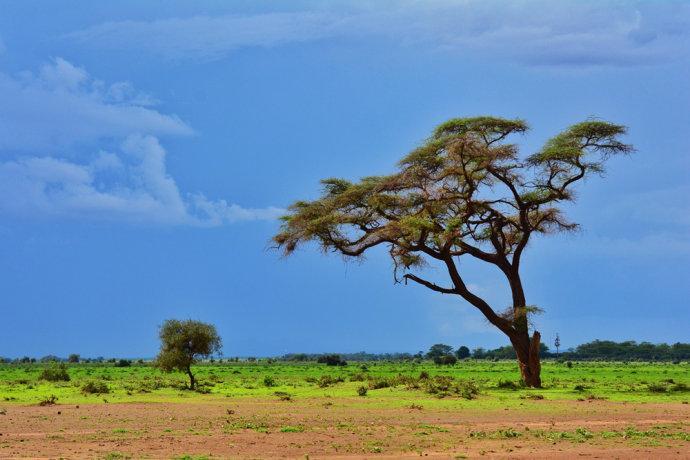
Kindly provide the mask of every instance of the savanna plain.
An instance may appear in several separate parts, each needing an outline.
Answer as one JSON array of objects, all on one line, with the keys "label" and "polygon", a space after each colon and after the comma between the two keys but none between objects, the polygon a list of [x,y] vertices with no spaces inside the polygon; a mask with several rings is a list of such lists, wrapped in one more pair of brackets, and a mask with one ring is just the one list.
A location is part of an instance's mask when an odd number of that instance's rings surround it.
[{"label": "savanna plain", "polygon": [[26,457],[51,458],[185,458],[417,458],[641,458],[690,457],[690,365],[686,363],[543,362],[543,389],[522,388],[516,363],[512,361],[463,360],[452,366],[440,366],[427,362],[371,362],[334,366],[312,363],[259,360],[255,362],[208,362],[193,367],[198,383],[196,391],[188,391],[184,374],[165,374],[145,362],[119,367],[112,363],[46,364],[0,364],[0,458]]}]

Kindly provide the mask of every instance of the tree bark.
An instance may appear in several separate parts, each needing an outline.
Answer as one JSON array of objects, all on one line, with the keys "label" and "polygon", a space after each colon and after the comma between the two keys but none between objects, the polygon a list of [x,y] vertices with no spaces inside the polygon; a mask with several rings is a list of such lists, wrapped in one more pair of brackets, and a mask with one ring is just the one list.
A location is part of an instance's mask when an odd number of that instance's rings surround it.
[{"label": "tree bark", "polygon": [[190,382],[190,390],[194,390],[195,388],[195,384],[196,384],[194,376],[192,373],[190,368],[188,367],[186,371],[187,375],[189,376]]},{"label": "tree bark", "polygon": [[535,330],[531,339],[528,334],[521,334],[510,337],[511,342],[516,352],[522,379],[527,387],[540,388],[541,384],[540,372],[541,368],[539,352],[540,346],[540,333]]}]

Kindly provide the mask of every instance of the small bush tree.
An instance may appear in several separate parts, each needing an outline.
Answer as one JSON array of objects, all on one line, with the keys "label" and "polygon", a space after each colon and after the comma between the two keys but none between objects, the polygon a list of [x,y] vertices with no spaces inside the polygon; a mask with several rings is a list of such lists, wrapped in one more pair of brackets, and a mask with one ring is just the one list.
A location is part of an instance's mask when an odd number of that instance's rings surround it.
[{"label": "small bush tree", "polygon": [[156,365],[165,372],[178,370],[187,374],[190,381],[189,388],[194,391],[196,384],[195,378],[190,367],[200,359],[206,358],[221,351],[222,345],[221,339],[213,325],[193,320],[182,321],[171,319],[165,321],[160,329],[159,335],[161,342],[161,348],[156,360]]},{"label": "small bush tree", "polygon": [[79,363],[80,361],[80,355],[78,354],[70,354],[68,358],[68,362],[71,363]]},{"label": "small bush tree", "polygon": [[318,357],[317,363],[325,364],[329,366],[344,366],[348,363],[342,359],[340,355],[336,354],[330,354],[328,355],[323,355]]},{"label": "small bush tree", "polygon": [[53,364],[43,369],[39,377],[39,379],[48,381],[52,382],[63,381],[69,381],[70,377],[67,370],[67,366],[63,363]]},{"label": "small bush tree", "polygon": [[132,363],[130,360],[123,359],[119,359],[114,363],[114,367],[130,367]]},{"label": "small bush tree", "polygon": [[434,358],[434,363],[438,365],[452,365],[456,364],[457,360],[457,359],[454,355],[450,354],[446,355],[439,356]]},{"label": "small bush tree", "polygon": [[106,383],[106,382],[98,380],[91,380],[84,383],[81,388],[82,393],[87,394],[105,394],[110,393],[110,389]]},{"label": "small bush tree", "polygon": [[444,344],[433,344],[430,348],[426,355],[427,358],[435,361],[439,357],[452,354],[453,350],[451,346]]},{"label": "small bush tree", "polygon": [[456,351],[456,355],[458,359],[465,359],[470,357],[470,351],[468,347],[464,346],[460,346]]}]

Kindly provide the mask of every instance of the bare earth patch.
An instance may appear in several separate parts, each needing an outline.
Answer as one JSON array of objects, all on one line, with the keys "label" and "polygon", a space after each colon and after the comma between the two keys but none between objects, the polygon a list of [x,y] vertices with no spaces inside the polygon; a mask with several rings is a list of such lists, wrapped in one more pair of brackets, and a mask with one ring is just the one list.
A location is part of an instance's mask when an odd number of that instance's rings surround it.
[{"label": "bare earth patch", "polygon": [[360,458],[474,458],[483,456],[489,458],[690,458],[690,406],[685,404],[629,404],[595,401],[589,403],[569,402],[548,402],[548,410],[485,410],[393,409],[366,405],[359,400],[315,398],[292,401],[237,399],[199,403],[147,403],[35,406],[9,405],[0,417],[0,458],[30,457],[35,458],[172,458],[186,455],[225,458]]}]

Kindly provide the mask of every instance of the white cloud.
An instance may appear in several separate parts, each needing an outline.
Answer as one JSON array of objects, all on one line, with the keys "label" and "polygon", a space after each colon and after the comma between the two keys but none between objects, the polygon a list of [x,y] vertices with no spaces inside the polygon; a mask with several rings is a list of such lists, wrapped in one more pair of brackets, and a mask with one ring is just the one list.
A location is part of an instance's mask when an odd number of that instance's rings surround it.
[{"label": "white cloud", "polygon": [[[138,92],[127,81],[108,85],[91,77],[85,70],[57,57],[35,74],[25,72],[16,78],[0,73],[0,156],[7,156],[8,160],[0,163],[0,215],[47,218],[71,218],[182,225],[215,226],[241,220],[274,219],[284,211],[276,208],[249,209],[221,200],[213,201],[200,194],[182,194],[166,167],[166,152],[159,141],[159,135],[191,135],[192,129],[176,117],[160,113],[150,107],[156,102],[152,97]],[[119,142],[121,147],[114,153],[93,148],[92,144],[100,144],[105,140]]]},{"label": "white cloud", "polygon": [[569,65],[584,66],[641,64],[687,56],[690,24],[690,5],[681,3],[644,3],[604,1],[597,2],[497,1],[473,1],[399,2],[395,4],[357,4],[347,9],[340,7],[321,8],[317,11],[281,12],[247,15],[200,16],[139,21],[109,22],[71,33],[67,36],[86,45],[107,48],[141,49],[168,59],[219,59],[240,48],[249,47],[268,47],[333,38],[360,38],[383,37],[396,44],[421,45],[464,55],[480,55],[485,58],[511,60],[529,65]]},{"label": "white cloud", "polygon": [[91,162],[77,163],[51,157],[26,157],[0,164],[0,213],[29,216],[86,218],[144,223],[209,226],[216,226],[242,220],[275,219],[284,211],[276,208],[248,209],[222,200],[212,201],[199,194],[183,197],[173,178],[167,174],[165,163],[166,152],[154,136],[131,135],[125,139],[118,153],[99,152]]},{"label": "white cloud", "polygon": [[15,77],[0,72],[0,152],[25,151],[48,151],[80,143],[93,142],[105,138],[122,138],[134,132],[141,132],[158,136],[169,135],[190,135],[194,131],[176,116],[163,114],[151,108],[152,98],[138,93],[127,83],[119,82],[109,86],[93,78],[83,69],[75,66],[62,58],[56,58],[49,64],[44,65],[36,75],[27,71]]}]

